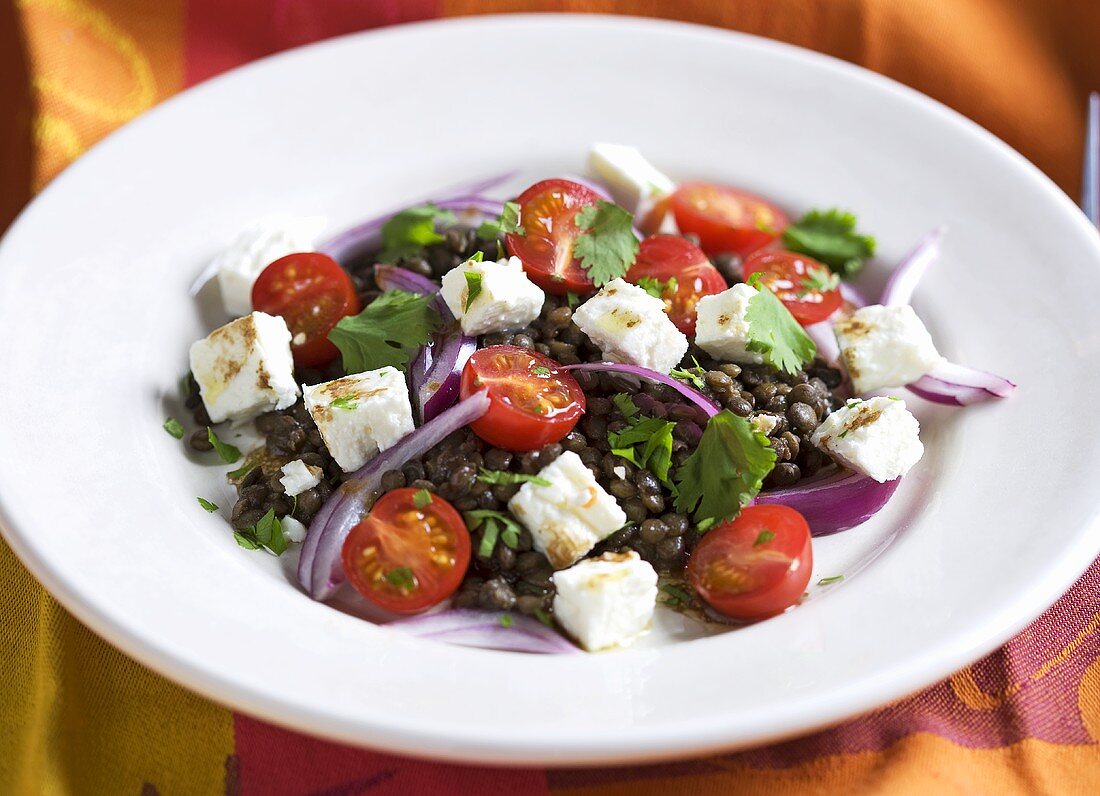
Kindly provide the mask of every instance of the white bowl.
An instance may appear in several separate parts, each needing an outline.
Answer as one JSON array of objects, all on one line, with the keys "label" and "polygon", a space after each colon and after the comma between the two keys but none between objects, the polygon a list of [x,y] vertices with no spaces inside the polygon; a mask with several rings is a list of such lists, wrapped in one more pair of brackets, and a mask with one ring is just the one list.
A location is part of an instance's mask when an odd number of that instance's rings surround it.
[{"label": "white bowl", "polygon": [[[621,18],[512,16],[431,23],[348,37],[282,54],[209,82],[155,109],[104,142],[59,177],[18,220],[0,246],[0,516],[8,542],[42,582],[81,620],[135,658],[205,695],[263,718],[344,741],[407,753],[487,763],[588,763],[683,756],[767,741],[833,723],[934,682],[1004,642],[1065,590],[1097,553],[1100,325],[1092,293],[1100,265],[1099,239],[1067,197],[1021,157],[959,115],[886,79],[804,50],[707,28]],[[181,414],[174,386],[186,367],[186,346],[222,321],[207,291],[194,300],[188,290],[211,256],[249,219],[271,212],[329,215],[334,229],[462,180],[518,166],[534,176],[579,170],[592,140],[632,142],[672,175],[736,183],[793,209],[850,207],[880,240],[881,254],[862,282],[873,293],[888,269],[922,233],[943,222],[951,225],[943,259],[918,290],[916,305],[948,356],[1013,378],[1021,387],[1010,400],[956,411],[913,401],[928,453],[883,513],[861,528],[816,542],[814,578],[844,574],[841,584],[812,588],[807,603],[774,620],[696,641],[670,616],[640,648],[598,655],[534,656],[465,649],[415,639],[307,599],[293,584],[292,563],[237,548],[222,517],[204,514],[194,496],[232,505],[223,467],[202,466],[160,428],[167,414]]]}]

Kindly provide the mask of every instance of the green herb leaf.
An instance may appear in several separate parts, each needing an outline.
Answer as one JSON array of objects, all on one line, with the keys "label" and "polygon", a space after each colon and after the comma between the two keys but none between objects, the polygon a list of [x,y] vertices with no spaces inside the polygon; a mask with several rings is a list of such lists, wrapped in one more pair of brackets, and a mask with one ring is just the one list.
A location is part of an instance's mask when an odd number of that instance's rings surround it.
[{"label": "green herb leaf", "polygon": [[484,221],[478,228],[475,235],[483,240],[491,240],[503,234],[510,234],[525,235],[525,231],[520,222],[520,204],[511,201],[504,204],[502,214],[498,219]]},{"label": "green herb leaf", "polygon": [[573,252],[597,288],[614,279],[623,276],[635,260],[640,245],[633,231],[631,214],[611,202],[601,200],[595,205],[586,206],[576,215],[576,225],[584,231],[573,243]]},{"label": "green herb leaf", "polygon": [[542,366],[536,366],[531,368],[531,372],[539,376],[551,376],[551,371],[549,368]]},{"label": "green herb leaf", "polygon": [[502,627],[509,628],[513,626],[514,622],[513,617],[509,614],[502,614],[499,619],[499,622]]},{"label": "green herb leaf", "polygon": [[470,529],[482,528],[482,539],[478,549],[478,555],[483,558],[487,558],[491,556],[496,545],[498,538],[509,548],[515,549],[518,544],[518,539],[521,528],[513,518],[501,512],[487,509],[466,511],[462,514]]},{"label": "green herb leaf", "polygon": [[663,281],[651,276],[645,276],[638,280],[637,285],[642,288],[650,295],[656,298],[661,299],[665,298],[665,293],[672,294],[677,293],[678,287],[678,282],[675,277],[671,277],[667,280]]},{"label": "green herb leaf", "polygon": [[395,215],[382,226],[381,233],[383,248],[377,259],[381,262],[391,263],[403,258],[417,254],[426,246],[443,241],[443,236],[436,231],[436,223],[453,224],[457,219],[452,212],[441,209],[430,203],[425,205],[409,208]]},{"label": "green herb leaf", "polygon": [[202,497],[197,497],[197,501],[203,509],[209,513],[216,512],[219,508],[217,505],[206,499]]},{"label": "green herb leaf", "polygon": [[865,259],[873,256],[876,246],[875,238],[856,232],[857,219],[852,213],[836,209],[824,210],[813,210],[804,215],[798,222],[787,227],[781,236],[785,245],[789,250],[808,255],[831,267],[834,272],[844,279],[851,279],[862,267]]},{"label": "green herb leaf", "polygon": [[772,540],[776,538],[776,534],[770,530],[766,529],[761,530],[753,544],[754,548]]},{"label": "green herb leaf", "polygon": [[278,557],[286,551],[288,544],[282,530],[281,520],[275,516],[273,507],[254,525],[246,529],[234,533],[234,538],[240,546],[251,550],[265,548]]},{"label": "green herb leaf", "polygon": [[823,266],[810,265],[805,276],[800,280],[801,288],[797,294],[800,299],[815,291],[823,293],[835,290],[839,287],[840,278]]},{"label": "green herb leaf", "polygon": [[703,378],[705,371],[697,362],[695,366],[688,368],[676,368],[671,370],[669,375],[681,381],[691,384],[697,389],[701,390],[705,389],[706,385]]},{"label": "green herb leaf", "polygon": [[341,351],[345,373],[357,373],[389,366],[405,370],[411,358],[419,348],[429,340],[440,322],[438,313],[431,307],[432,295],[419,296],[395,289],[382,294],[357,315],[342,318],[327,336]]},{"label": "green herb leaf", "polygon": [[387,572],[385,576],[387,582],[399,589],[406,592],[410,592],[417,587],[417,581],[413,572],[409,567],[398,567]]},{"label": "green herb leaf", "polygon": [[431,504],[433,500],[432,493],[426,489],[422,488],[413,493],[413,503],[416,508],[424,508]]},{"label": "green herb leaf", "polygon": [[223,461],[228,464],[234,463],[240,459],[242,454],[240,450],[231,444],[221,442],[211,427],[207,427],[208,432],[207,436],[208,440]]},{"label": "green herb leaf", "polygon": [[618,393],[611,397],[613,402],[623,416],[628,420],[637,415],[640,411],[630,395],[623,393]]},{"label": "green herb leaf", "polygon": [[674,584],[666,583],[659,586],[659,591],[665,595],[662,603],[671,608],[686,608],[694,605],[695,601],[691,593],[685,589]]},{"label": "green herb leaf", "polygon": [[823,578],[818,581],[818,585],[824,586],[844,580],[845,575],[837,575]]},{"label": "green herb leaf", "polygon": [[358,405],[354,397],[348,395],[337,397],[328,405],[330,406],[339,409],[350,411],[356,409]]},{"label": "green herb leaf", "polygon": [[746,348],[751,351],[762,354],[765,361],[775,368],[792,374],[798,372],[804,364],[812,360],[816,352],[816,345],[779,299],[768,288],[762,288],[749,301],[745,317],[749,325],[748,331],[749,341]]},{"label": "green herb leaf", "polygon": [[773,468],[777,457],[765,435],[753,431],[748,421],[724,409],[709,420],[698,446],[676,473],[677,492],[675,502],[677,511],[692,513],[701,531],[704,521],[711,520],[708,527],[736,516],[742,507],[759,492],[764,478]]},{"label": "green herb leaf", "polygon": [[580,297],[575,293],[571,292],[567,292],[566,297],[567,306],[571,309],[575,309],[580,302]]},{"label": "green herb leaf", "polygon": [[173,437],[181,440],[185,432],[184,428],[180,422],[174,418],[170,417],[166,419],[163,425],[164,430]]},{"label": "green herb leaf", "polygon": [[237,469],[227,473],[227,478],[234,481],[243,477],[248,474],[251,470],[258,466],[258,463],[254,461],[246,461],[244,465]]},{"label": "green herb leaf", "polygon": [[497,470],[489,470],[485,468],[480,468],[480,472],[476,479],[489,484],[514,484],[531,483],[541,486],[550,486],[551,482],[535,475]]},{"label": "green herb leaf", "polygon": [[254,539],[242,532],[235,531],[233,537],[240,547],[249,550],[255,550],[260,548],[260,546]]},{"label": "green herb leaf", "polygon": [[608,440],[613,454],[621,456],[637,466],[649,469],[663,482],[668,483],[673,441],[672,433],[676,423],[656,418],[638,417],[631,425],[619,432],[608,432]]},{"label": "green herb leaf", "polygon": [[482,291],[482,274],[474,271],[465,271],[464,274],[467,286],[467,293],[463,309],[464,312],[468,312],[471,305],[475,299],[479,296]]},{"label": "green herb leaf", "polygon": [[534,613],[535,617],[547,627],[553,627],[553,619],[549,612],[541,608],[537,608]]}]

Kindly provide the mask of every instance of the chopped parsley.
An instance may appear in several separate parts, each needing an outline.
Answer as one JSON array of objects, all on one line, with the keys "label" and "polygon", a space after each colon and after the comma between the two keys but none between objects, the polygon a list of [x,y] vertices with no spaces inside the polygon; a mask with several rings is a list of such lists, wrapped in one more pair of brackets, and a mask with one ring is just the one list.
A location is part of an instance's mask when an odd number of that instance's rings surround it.
[{"label": "chopped parsley", "polygon": [[471,271],[464,271],[467,288],[467,292],[463,310],[464,312],[468,312],[471,305],[482,292],[482,284],[483,278],[481,272]]},{"label": "chopped parsley", "polygon": [[480,224],[476,232],[477,237],[483,240],[491,240],[503,234],[509,234],[525,235],[525,231],[520,222],[520,206],[517,202],[509,201],[504,204],[502,212],[498,219],[485,221]]},{"label": "chopped parsley", "polygon": [[536,375],[541,376],[551,376],[551,370],[544,366],[536,366],[531,368],[531,372]]},{"label": "chopped parsley", "polygon": [[575,309],[580,302],[580,298],[577,293],[570,292],[566,292],[566,300],[567,306],[571,309]]},{"label": "chopped parsley", "polygon": [[673,440],[672,432],[677,423],[657,418],[637,417],[628,427],[619,432],[608,432],[608,441],[610,445],[610,452],[623,458],[638,467],[648,468],[662,482],[669,484],[669,477]]},{"label": "chopped parsley", "polygon": [[672,369],[669,375],[679,380],[690,384],[700,390],[705,389],[706,385],[703,378],[705,371],[693,355],[692,359],[693,367]]},{"label": "chopped parsley", "polygon": [[164,430],[173,437],[177,439],[182,439],[184,432],[184,428],[180,422],[174,418],[170,417],[166,419],[163,425]]},{"label": "chopped parsley", "polygon": [[573,243],[573,253],[596,287],[601,287],[616,278],[622,277],[633,263],[640,245],[633,231],[631,214],[611,202],[600,200],[597,204],[584,207],[576,216],[576,224],[583,232]]},{"label": "chopped parsley", "polygon": [[841,278],[824,267],[812,265],[807,269],[807,275],[800,280],[800,289],[797,295],[802,298],[815,291],[823,293],[835,290],[839,287],[840,279]]},{"label": "chopped parsley", "polygon": [[413,493],[413,503],[415,507],[421,509],[426,507],[431,504],[433,499],[432,494],[429,490],[422,488]]},{"label": "chopped parsley", "polygon": [[286,551],[288,544],[282,530],[281,520],[275,516],[273,507],[254,525],[241,531],[234,532],[234,538],[241,547],[251,550],[263,548],[277,556]]},{"label": "chopped parsley", "polygon": [[452,212],[438,208],[433,204],[429,203],[424,205],[409,208],[396,214],[383,225],[381,232],[383,247],[378,256],[380,262],[390,263],[416,254],[425,246],[443,241],[443,236],[436,231],[436,223],[453,224],[457,219]]},{"label": "chopped parsley", "polygon": [[759,287],[759,274],[753,274],[749,282],[752,287],[758,288],[758,292],[749,300],[745,318],[749,325],[747,350],[761,354],[765,362],[775,368],[792,374],[798,372],[804,364],[812,360],[817,348],[802,327],[770,289]]},{"label": "chopped parsley", "polygon": [[518,539],[521,528],[513,518],[501,512],[487,509],[467,511],[462,514],[468,526],[472,529],[482,528],[482,537],[477,553],[481,558],[487,558],[491,556],[499,538],[508,548],[515,549],[518,544]]},{"label": "chopped parsley", "polygon": [[420,296],[397,289],[382,294],[357,315],[345,317],[330,331],[328,337],[341,352],[345,373],[358,373],[390,365],[404,371],[417,350],[430,339],[440,321],[438,312],[430,306],[434,296],[430,295]]},{"label": "chopped parsley", "polygon": [[510,614],[504,613],[499,618],[499,622],[502,627],[509,628],[513,626],[514,622],[513,618]]},{"label": "chopped parsley", "polygon": [[844,580],[845,575],[837,575],[823,578],[818,581],[818,585],[824,586],[839,582]]},{"label": "chopped parsley", "polygon": [[358,405],[354,397],[346,395],[337,398],[332,401],[329,406],[339,409],[350,411],[356,409]]},{"label": "chopped parsley", "polygon": [[663,299],[666,293],[673,294],[677,292],[678,288],[678,280],[674,277],[670,277],[667,281],[663,281],[651,276],[645,276],[638,280],[637,285],[643,289],[650,295],[659,299]]},{"label": "chopped parsley", "polygon": [[410,592],[416,588],[417,582],[415,575],[409,567],[398,567],[387,572],[385,576],[387,582],[399,589],[406,592]]},{"label": "chopped parsley", "polygon": [[760,491],[763,480],[775,465],[776,455],[766,436],[753,430],[749,422],[727,410],[723,410],[708,421],[698,446],[676,472],[676,511],[693,514],[700,532],[737,515],[743,506]]},{"label": "chopped parsley", "polygon": [[216,434],[211,427],[207,427],[207,436],[208,440],[223,461],[228,464],[236,463],[241,457],[241,451],[236,447],[230,444],[220,441]]},{"label": "chopped parsley", "polygon": [[244,465],[237,469],[227,473],[227,477],[231,480],[236,480],[244,477],[253,469],[258,466],[258,463],[254,461],[246,461]]},{"label": "chopped parsley", "polygon": [[534,614],[537,619],[547,627],[553,627],[553,619],[549,612],[542,608],[536,609]]},{"label": "chopped parsley", "polygon": [[753,544],[754,548],[775,539],[776,535],[773,531],[766,529],[761,530]]},{"label": "chopped parsley", "polygon": [[220,508],[216,504],[202,497],[196,497],[197,501],[202,508],[209,513],[215,512]]},{"label": "chopped parsley", "polygon": [[539,486],[551,486],[551,482],[535,475],[497,470],[489,470],[485,468],[480,468],[480,472],[476,479],[482,482],[495,485],[500,484],[513,484],[532,483]]},{"label": "chopped parsley", "polygon": [[662,604],[670,608],[678,609],[691,607],[696,603],[690,592],[679,586],[670,583],[660,584],[659,590]]},{"label": "chopped parsley", "polygon": [[631,396],[625,393],[617,393],[612,398],[613,403],[623,416],[628,419],[632,418],[639,413],[639,409],[633,400]]},{"label": "chopped parsley", "polygon": [[864,261],[875,253],[876,243],[873,237],[856,232],[857,219],[852,213],[835,209],[823,211],[813,209],[783,231],[782,240],[789,250],[808,255],[827,265],[842,278],[850,279],[862,268]]}]

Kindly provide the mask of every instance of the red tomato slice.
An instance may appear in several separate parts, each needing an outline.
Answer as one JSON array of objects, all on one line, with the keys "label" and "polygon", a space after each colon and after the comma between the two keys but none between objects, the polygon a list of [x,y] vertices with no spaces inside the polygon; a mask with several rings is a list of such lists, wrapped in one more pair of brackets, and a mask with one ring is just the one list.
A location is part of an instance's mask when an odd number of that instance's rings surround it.
[{"label": "red tomato slice", "polygon": [[782,301],[799,323],[805,326],[825,320],[842,306],[843,300],[838,288],[823,290],[814,285],[836,280],[828,267],[807,256],[783,251],[765,251],[753,254],[744,261],[743,270],[746,281],[754,273],[760,273],[760,285],[768,288]]},{"label": "red tomato slice", "polygon": [[292,335],[291,351],[298,366],[315,367],[327,364],[340,353],[327,335],[344,316],[357,314],[361,308],[354,286],[346,272],[330,256],[313,252],[287,254],[266,267],[253,286],[251,301],[254,309],[284,318]]},{"label": "red tomato slice", "polygon": [[[627,281],[637,284],[643,277],[650,277],[666,284],[661,296],[664,301],[669,317],[685,335],[694,336],[696,323],[696,304],[702,296],[719,293],[727,288],[726,282],[699,247],[681,237],[669,235],[656,235],[641,241],[637,258],[626,275]],[[668,282],[670,278],[675,278],[675,290]]]},{"label": "red tomato slice", "polygon": [[715,527],[703,536],[688,562],[688,576],[694,588],[706,602],[719,612],[732,618],[750,621],[766,618],[780,613],[798,601],[805,590],[812,570],[812,552],[810,530],[802,514],[790,508],[776,504],[745,507],[736,519]]},{"label": "red tomato slice", "polygon": [[773,204],[757,196],[729,187],[699,182],[682,184],[671,197],[670,204],[680,232],[698,235],[702,250],[711,255],[726,252],[731,252],[743,257],[772,242],[790,222],[787,216]]},{"label": "red tomato slice", "polygon": [[515,346],[504,345],[485,348],[475,352],[464,367],[460,387],[460,396],[465,398],[483,388],[488,388],[490,406],[486,414],[471,424],[472,430],[489,444],[512,451],[535,450],[564,438],[574,427],[586,408],[585,395],[575,379],[555,361],[536,352]]},{"label": "red tomato slice", "polygon": [[471,554],[471,540],[465,524],[456,509],[442,497],[432,494],[429,502],[417,506],[417,488],[403,488],[387,492],[377,501],[368,516],[351,530],[342,548],[342,561],[346,577],[364,598],[383,609],[400,613],[418,612],[437,604],[451,595],[461,583],[468,567]]},{"label": "red tomato slice", "polygon": [[524,229],[524,235],[512,234],[505,235],[509,252],[521,259],[528,277],[545,291],[558,296],[569,292],[584,294],[591,292],[593,284],[578,260],[573,255],[573,243],[583,232],[576,224],[575,217],[584,207],[597,204],[601,197],[586,186],[565,179],[548,179],[532,185],[516,199],[520,205],[520,223]]}]

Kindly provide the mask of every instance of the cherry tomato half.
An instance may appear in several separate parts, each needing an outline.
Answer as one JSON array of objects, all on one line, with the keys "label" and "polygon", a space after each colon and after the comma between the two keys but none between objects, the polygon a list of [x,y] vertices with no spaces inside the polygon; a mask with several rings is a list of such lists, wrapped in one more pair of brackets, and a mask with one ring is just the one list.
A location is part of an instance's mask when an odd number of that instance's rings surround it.
[{"label": "cherry tomato half", "polygon": [[790,222],[785,214],[774,205],[759,197],[733,188],[706,183],[682,183],[671,197],[670,204],[680,232],[698,235],[701,249],[711,255],[726,252],[731,252],[743,257],[772,242]]},{"label": "cherry tomato half", "polygon": [[[694,336],[696,323],[696,304],[702,296],[720,293],[727,288],[726,282],[701,249],[686,239],[670,235],[656,235],[642,240],[636,260],[626,275],[627,282],[637,283],[644,277],[654,278],[666,285],[661,294],[669,317],[684,335]],[[675,290],[669,281],[671,277],[675,279]]]},{"label": "cherry tomato half", "polygon": [[287,254],[266,267],[253,286],[251,300],[254,309],[284,318],[292,335],[291,348],[295,363],[300,366],[313,367],[327,364],[340,353],[327,335],[344,316],[357,314],[361,308],[354,286],[346,272],[329,256],[314,252]]},{"label": "cherry tomato half", "polygon": [[461,583],[468,567],[471,554],[470,535],[458,511],[446,500],[433,493],[429,502],[418,505],[417,490],[411,487],[389,491],[377,501],[368,516],[351,530],[342,548],[342,560],[345,574],[354,587],[365,599],[386,610],[401,613],[418,612],[437,604],[451,595]]},{"label": "cherry tomato half", "polygon": [[576,216],[584,207],[597,204],[601,197],[586,186],[565,179],[550,179],[536,183],[524,191],[516,200],[520,205],[520,223],[525,231],[523,235],[510,233],[505,237],[509,252],[522,260],[526,273],[533,282],[548,293],[562,295],[569,292],[584,294],[591,292],[594,284],[573,254],[573,242],[584,232],[576,224]]},{"label": "cherry tomato half", "polygon": [[825,320],[841,307],[843,301],[838,287],[827,288],[829,284],[838,282],[828,267],[807,256],[784,251],[762,251],[749,256],[742,265],[746,281],[754,273],[761,274],[760,285],[769,289],[780,299],[799,323],[805,326]]},{"label": "cherry tomato half", "polygon": [[763,619],[780,613],[797,602],[807,586],[812,568],[812,552],[810,530],[803,516],[793,509],[778,505],[759,505],[745,508],[738,517],[706,532],[688,561],[688,576],[694,588],[707,603],[722,614],[745,621]]},{"label": "cherry tomato half", "polygon": [[488,388],[490,406],[486,414],[471,424],[472,430],[489,444],[512,451],[530,451],[561,440],[573,429],[586,407],[585,395],[575,379],[555,361],[536,352],[515,346],[503,345],[485,348],[475,352],[464,367],[460,385],[460,396],[465,398],[483,388]]}]

